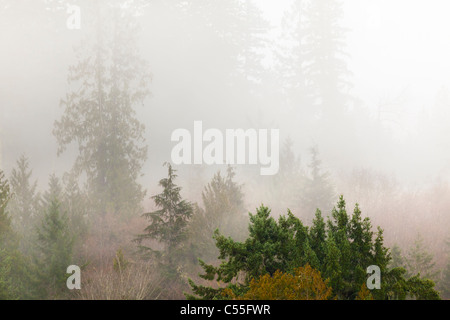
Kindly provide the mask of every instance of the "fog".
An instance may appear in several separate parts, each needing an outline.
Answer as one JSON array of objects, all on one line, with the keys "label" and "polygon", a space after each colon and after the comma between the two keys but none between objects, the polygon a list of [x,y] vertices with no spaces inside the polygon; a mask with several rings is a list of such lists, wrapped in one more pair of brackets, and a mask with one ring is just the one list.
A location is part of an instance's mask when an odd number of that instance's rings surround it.
[{"label": "fog", "polygon": [[[363,214],[382,227],[389,245],[399,244],[406,250],[419,232],[432,249],[439,266],[444,264],[444,244],[450,225],[450,128],[450,21],[448,17],[449,3],[445,0],[342,0],[342,7],[327,9],[325,0],[315,7],[324,15],[303,17],[309,1],[278,0],[232,1],[98,1],[101,8],[123,3],[122,9],[140,29],[134,35],[136,49],[131,52],[147,63],[150,79],[147,88],[150,94],[132,106],[137,118],[145,127],[143,135],[148,150],[136,180],[147,191],[141,205],[145,211],[156,207],[150,198],[161,190],[157,183],[167,174],[163,162],[171,162],[171,152],[176,143],[170,140],[173,131],[182,128],[194,132],[194,121],[202,121],[204,129],[280,129],[280,172],[272,177],[259,176],[259,165],[236,165],[236,179],[243,187],[246,211],[252,211],[262,203],[271,207],[276,216],[285,213],[288,208],[310,223],[313,216],[304,214],[301,202],[281,195],[294,186],[282,179],[294,169],[282,161],[289,155],[283,147],[289,139],[302,172],[308,175],[312,146],[317,148],[323,172],[327,172],[336,196],[343,194],[351,211],[356,201],[360,204]],[[66,150],[58,155],[58,142],[54,134],[55,122],[62,119],[65,109],[61,102],[69,92],[77,92],[79,83],[68,83],[69,68],[79,62],[76,49],[85,41],[89,44],[80,50],[88,56],[88,48],[94,48],[97,24],[93,2],[80,0],[64,1],[4,0],[0,2],[0,167],[8,178],[22,154],[27,157],[39,190],[45,192],[52,172],[61,177],[73,168],[79,150],[76,138],[66,145]],[[203,189],[217,171],[227,172],[227,165],[175,165],[183,194],[189,201],[201,203]],[[72,30],[67,27],[67,4],[80,6],[81,26]],[[102,26],[108,31],[113,22],[105,15]],[[129,44],[126,35],[120,49],[126,50]],[[86,181],[85,172],[81,171],[79,179],[81,185]],[[328,213],[332,207],[320,208]]]}]

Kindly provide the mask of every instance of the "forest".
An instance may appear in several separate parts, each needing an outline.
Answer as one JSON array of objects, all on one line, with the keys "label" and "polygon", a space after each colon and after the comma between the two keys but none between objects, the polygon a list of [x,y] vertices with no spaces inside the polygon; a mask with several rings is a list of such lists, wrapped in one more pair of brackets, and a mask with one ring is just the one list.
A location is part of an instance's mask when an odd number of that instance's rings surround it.
[{"label": "forest", "polygon": [[[449,81],[450,23],[445,16],[446,0],[437,0],[425,9],[423,0],[382,2],[338,0],[172,0],[0,0],[0,300],[450,300],[450,85]],[[380,270],[379,286],[371,287],[369,270]],[[419,27],[414,23],[419,17],[424,23]]]}]

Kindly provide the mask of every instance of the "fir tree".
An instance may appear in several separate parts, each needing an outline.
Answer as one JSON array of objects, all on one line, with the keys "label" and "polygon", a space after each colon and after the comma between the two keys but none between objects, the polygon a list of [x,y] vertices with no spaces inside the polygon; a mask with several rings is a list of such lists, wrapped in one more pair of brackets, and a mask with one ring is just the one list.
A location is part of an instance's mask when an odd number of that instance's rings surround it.
[{"label": "fir tree", "polygon": [[450,240],[449,240],[445,243],[447,243],[447,259],[445,267],[443,271],[442,270],[441,280],[439,286],[442,293],[443,298],[448,299],[450,299]]},{"label": "fir tree", "polygon": [[11,219],[7,211],[8,203],[11,197],[9,183],[5,178],[3,173],[0,169],[0,300],[11,299],[18,299],[20,298],[29,299],[35,296],[33,290],[30,285],[31,281],[31,277],[27,259],[22,254],[19,249],[19,238],[13,229],[11,223]]},{"label": "fir tree", "polygon": [[343,4],[341,1],[329,0],[310,0],[305,3],[303,23],[303,42],[301,48],[303,60],[303,71],[306,82],[306,87],[310,95],[318,114],[333,122],[338,118],[342,118],[342,114],[346,111],[346,105],[348,102],[348,90],[350,86],[348,79],[350,73],[347,66],[346,61],[347,54],[345,50],[345,29],[341,27],[340,23],[343,13]]},{"label": "fir tree", "polygon": [[16,297],[10,275],[12,267],[11,257],[6,249],[7,243],[12,232],[10,223],[10,219],[6,211],[6,207],[10,197],[9,190],[9,186],[7,182],[4,178],[4,175],[2,171],[0,171],[0,300],[4,300],[13,299]]},{"label": "fir tree", "polygon": [[44,210],[44,211],[51,206],[54,202],[58,202],[62,199],[63,189],[60,182],[59,178],[54,174],[51,174],[49,178],[48,187],[48,188],[44,193],[42,196],[42,206]]},{"label": "fir tree", "polygon": [[39,211],[39,204],[40,196],[36,193],[37,183],[36,181],[32,182],[31,180],[32,172],[29,168],[29,161],[23,154],[17,161],[16,168],[13,168],[10,180],[11,186],[12,198],[8,206],[9,211],[11,212],[13,224],[21,234],[23,234],[27,240],[32,231],[32,230],[38,219]]},{"label": "fir tree", "polygon": [[[57,139],[59,155],[65,151],[68,145],[76,142],[79,153],[74,165],[74,172],[86,174],[91,201],[100,213],[138,213],[144,193],[137,181],[143,164],[146,159],[147,148],[144,144],[144,125],[138,120],[134,107],[143,102],[148,93],[149,75],[146,70],[146,64],[137,54],[136,45],[137,25],[135,20],[138,4],[134,1],[128,3],[126,8],[117,4],[95,1],[94,14],[88,20],[94,22],[91,33],[95,38],[88,38],[77,52],[78,62],[70,68],[68,82],[73,88],[60,103],[65,112],[60,120],[56,121],[53,133]],[[95,41],[91,46],[88,41]]]},{"label": "fir tree", "polygon": [[66,214],[60,212],[60,204],[58,200],[54,199],[46,210],[40,225],[37,231],[37,239],[36,243],[37,249],[37,253],[35,257],[36,263],[36,283],[39,289],[40,294],[40,298],[60,297],[66,287],[66,280],[68,276],[66,272],[68,266],[72,264],[73,237],[68,227],[67,218]]},{"label": "fir tree", "polygon": [[321,165],[321,161],[319,157],[318,147],[312,147],[310,150],[311,156],[311,160],[308,166],[309,168],[309,176],[306,177],[305,182],[301,190],[300,198],[301,200],[301,206],[308,219],[310,214],[316,211],[316,209],[325,210],[329,210],[332,206],[332,204],[336,195],[333,186],[330,181],[330,177],[328,172],[323,172]]},{"label": "fir tree", "polygon": [[265,275],[272,275],[277,271],[292,273],[297,267],[314,264],[324,277],[330,281],[334,296],[340,299],[357,299],[368,295],[361,291],[367,278],[366,270],[369,265],[379,265],[381,272],[382,289],[370,292],[373,299],[404,299],[408,297],[420,299],[438,299],[439,295],[434,288],[434,283],[420,277],[406,278],[406,270],[400,268],[388,269],[387,267],[391,259],[389,249],[384,246],[383,230],[379,228],[375,236],[371,228],[370,219],[361,219],[361,212],[357,204],[352,216],[348,216],[344,198],[341,196],[336,208],[333,209],[330,219],[325,224],[318,210],[312,227],[308,228],[288,210],[287,216],[281,216],[277,221],[270,216],[270,210],[262,205],[255,215],[250,215],[249,236],[244,242],[238,242],[224,236],[217,231],[214,236],[219,253],[220,265],[209,265],[200,259],[200,265],[205,271],[200,277],[206,280],[214,280],[225,283],[226,287],[215,288],[196,284],[189,280],[193,294],[185,295],[190,299],[223,299],[223,293],[227,292],[237,296],[245,295],[252,280]]},{"label": "fir tree", "polygon": [[64,177],[65,183],[62,197],[65,208],[67,212],[69,226],[73,233],[77,235],[80,238],[87,233],[89,226],[89,219],[88,198],[85,192],[81,190],[75,177],[76,176],[70,173]]},{"label": "fir tree", "polygon": [[[187,254],[183,251],[187,237],[187,224],[192,215],[193,211],[192,205],[181,197],[181,188],[175,184],[176,172],[169,163],[165,163],[168,169],[168,177],[160,180],[159,185],[164,189],[161,193],[152,197],[156,205],[159,209],[155,211],[142,214],[151,223],[144,229],[145,233],[140,235],[135,239],[144,258],[156,258],[162,266],[166,268],[167,272],[172,276],[177,273],[181,256]],[[146,246],[142,243],[146,240],[155,240],[163,245],[163,250],[159,251]]]},{"label": "fir tree", "polygon": [[197,205],[195,207],[194,214],[189,225],[189,229],[191,245],[194,254],[201,257],[210,259],[216,256],[217,252],[212,235],[217,228],[227,236],[230,236],[235,239],[244,239],[247,232],[246,227],[248,221],[244,213],[245,211],[243,201],[244,196],[242,191],[242,187],[234,181],[235,173],[232,167],[228,167],[227,174],[224,178],[220,172],[214,175],[213,179],[204,189],[202,194],[203,204],[203,208]]},{"label": "fir tree", "polygon": [[438,274],[435,270],[435,264],[433,256],[425,245],[424,240],[420,234],[418,234],[415,240],[413,245],[410,249],[407,256],[407,269],[410,276],[420,274],[421,277],[426,278],[433,280],[437,280]]},{"label": "fir tree", "polygon": [[404,257],[402,254],[400,247],[396,244],[392,247],[391,252],[391,261],[389,267],[392,268],[406,268],[406,262]]}]

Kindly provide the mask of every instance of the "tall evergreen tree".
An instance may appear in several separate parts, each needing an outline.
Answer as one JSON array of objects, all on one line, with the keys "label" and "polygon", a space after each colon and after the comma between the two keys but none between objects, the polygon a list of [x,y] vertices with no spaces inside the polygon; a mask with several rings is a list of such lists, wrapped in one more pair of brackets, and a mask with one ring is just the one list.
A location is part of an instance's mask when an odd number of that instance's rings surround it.
[{"label": "tall evergreen tree", "polygon": [[6,249],[6,243],[11,239],[7,238],[11,236],[11,229],[10,218],[6,211],[6,207],[10,197],[9,190],[9,186],[7,182],[4,178],[4,175],[2,171],[0,171],[0,300],[12,299],[15,298],[13,284],[11,283],[11,279],[10,275],[12,266],[11,259],[9,253]]},{"label": "tall evergreen tree", "polygon": [[211,181],[205,188],[202,195],[204,209],[196,204],[192,220],[189,225],[191,247],[196,256],[200,256],[206,259],[210,259],[216,256],[217,252],[212,235],[216,229],[220,229],[222,233],[235,239],[244,239],[247,232],[247,220],[244,207],[244,197],[241,186],[234,181],[235,173],[232,167],[228,167],[227,174],[224,178],[220,172],[216,173]]},{"label": "tall evergreen tree", "polygon": [[[135,239],[144,258],[155,258],[166,270],[170,276],[174,276],[177,272],[181,258],[187,253],[184,252],[187,236],[187,224],[192,215],[193,211],[192,205],[181,197],[181,188],[175,184],[176,172],[169,163],[165,163],[168,168],[168,177],[160,180],[159,185],[164,189],[161,193],[154,196],[152,198],[159,209],[152,212],[146,213],[142,216],[149,220],[149,225],[144,229],[145,233],[140,235]],[[155,240],[163,245],[163,250],[155,250],[144,244],[144,240]]]},{"label": "tall evergreen tree", "polygon": [[85,192],[81,190],[78,184],[76,177],[71,173],[67,173],[64,178],[64,187],[62,197],[65,209],[66,209],[68,217],[68,222],[71,230],[75,234],[80,238],[87,233],[89,226],[89,208],[87,196]]},{"label": "tall evergreen tree", "polygon": [[345,30],[341,25],[341,21],[343,14],[343,2],[334,0],[310,0],[305,3],[305,7],[303,23],[303,44],[302,48],[303,64],[303,69],[306,81],[306,86],[318,113],[324,117],[336,121],[337,117],[341,118],[348,102],[348,90],[350,85],[348,80],[349,72],[345,59],[348,55],[345,49]]},{"label": "tall evergreen tree", "polygon": [[332,208],[332,205],[335,200],[336,194],[334,190],[334,187],[331,182],[329,173],[323,171],[320,158],[319,157],[319,152],[317,147],[313,147],[310,149],[311,159],[309,165],[308,163],[309,172],[301,188],[300,193],[301,206],[306,217],[307,218],[311,218],[311,214],[315,212],[317,208],[323,211],[327,211]]},{"label": "tall evergreen tree", "polygon": [[142,103],[149,92],[148,85],[150,77],[147,71],[146,64],[137,54],[136,41],[138,26],[136,22],[136,11],[141,4],[135,1],[128,2],[126,7],[114,2],[97,1],[93,3],[94,14],[90,17],[94,22],[91,29],[93,37],[88,39],[77,51],[78,62],[70,68],[68,82],[73,88],[60,103],[65,112],[59,121],[55,122],[54,133],[58,143],[58,154],[64,152],[68,145],[74,143],[78,145],[79,154],[73,167],[77,173],[85,172],[92,201],[99,212],[128,213],[138,212],[144,193],[136,180],[146,159],[147,147],[143,145],[144,139],[144,126],[136,117],[135,106]]},{"label": "tall evergreen tree", "polygon": [[443,298],[448,299],[450,299],[450,240],[447,240],[447,259],[445,267],[443,271],[442,270],[441,280],[439,286],[442,293]]},{"label": "tall evergreen tree", "polygon": [[30,268],[28,266],[28,261],[19,250],[19,238],[11,224],[11,219],[7,210],[9,201],[11,197],[9,183],[5,178],[3,173],[0,169],[0,300],[9,299],[21,299],[19,298],[29,299],[35,296],[34,289],[30,286],[31,280]]},{"label": "tall evergreen tree", "polygon": [[31,182],[32,171],[29,167],[29,161],[23,154],[17,161],[15,169],[13,168],[10,180],[11,186],[12,198],[9,203],[8,208],[12,216],[13,224],[21,234],[25,236],[30,235],[34,226],[37,221],[39,213],[39,204],[40,196],[36,193],[37,181]]},{"label": "tall evergreen tree", "polygon": [[435,265],[434,258],[432,254],[425,245],[423,237],[419,233],[415,240],[413,245],[410,249],[407,256],[407,270],[411,276],[418,274],[423,277],[428,279],[435,280],[438,278],[438,273],[435,269]]},{"label": "tall evergreen tree", "polygon": [[389,267],[392,268],[406,268],[406,262],[404,257],[400,248],[396,243],[392,248],[391,251],[391,259],[392,257]]},{"label": "tall evergreen tree", "polygon": [[52,203],[59,201],[61,201],[63,193],[63,189],[60,182],[59,178],[54,174],[51,174],[49,178],[48,187],[48,188],[44,193],[42,196],[42,206],[44,210],[52,205]]},{"label": "tall evergreen tree", "polygon": [[187,294],[187,298],[194,299],[199,297],[204,299],[223,298],[224,289],[240,297],[247,292],[251,280],[267,274],[271,276],[277,271],[292,273],[296,267],[314,264],[324,277],[329,280],[335,296],[339,299],[356,299],[361,296],[360,292],[367,279],[366,268],[371,265],[378,265],[381,270],[381,290],[373,290],[370,295],[376,299],[404,299],[408,296],[419,299],[440,299],[434,287],[434,283],[417,275],[409,279],[405,277],[405,270],[400,268],[387,269],[390,258],[389,250],[384,246],[383,231],[379,228],[375,238],[371,229],[369,220],[361,218],[360,206],[356,206],[352,218],[347,214],[345,202],[342,195],[326,225],[318,210],[312,228],[307,227],[290,212],[285,216],[281,216],[277,222],[270,215],[270,210],[262,205],[255,215],[250,215],[249,236],[243,243],[223,236],[217,230],[215,234],[216,245],[220,251],[219,258],[222,262],[217,266],[207,264],[200,260],[200,264],[204,270],[204,274],[200,275],[202,279],[221,281],[226,284],[226,288],[214,288],[196,284],[189,280],[194,295]]},{"label": "tall evergreen tree", "polygon": [[46,210],[40,225],[37,230],[36,253],[35,259],[36,263],[36,284],[39,289],[39,298],[55,298],[62,297],[66,284],[66,280],[68,276],[66,272],[68,266],[72,265],[72,255],[74,238],[68,227],[67,218],[66,213],[61,213],[59,200],[54,199]]}]

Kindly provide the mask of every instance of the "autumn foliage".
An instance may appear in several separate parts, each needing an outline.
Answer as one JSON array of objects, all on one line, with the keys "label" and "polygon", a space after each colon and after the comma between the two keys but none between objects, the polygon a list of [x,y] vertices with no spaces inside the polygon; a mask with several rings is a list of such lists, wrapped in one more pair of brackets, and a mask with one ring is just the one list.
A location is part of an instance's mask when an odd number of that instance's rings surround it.
[{"label": "autumn foliage", "polygon": [[242,296],[235,296],[230,289],[224,290],[224,295],[228,298],[240,300],[327,300],[331,298],[332,293],[332,289],[328,284],[328,280],[323,280],[319,271],[315,270],[308,264],[303,267],[295,269],[294,274],[284,273],[278,270],[271,276],[268,274],[262,276],[258,279],[253,279],[250,283],[250,289]]}]

